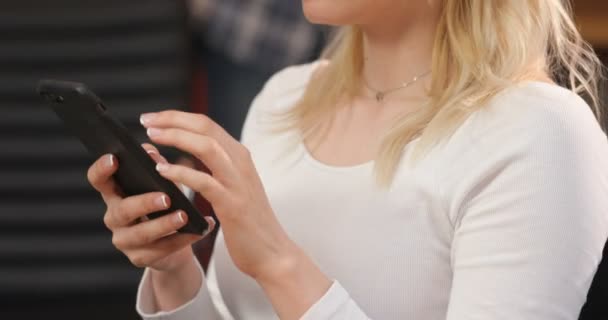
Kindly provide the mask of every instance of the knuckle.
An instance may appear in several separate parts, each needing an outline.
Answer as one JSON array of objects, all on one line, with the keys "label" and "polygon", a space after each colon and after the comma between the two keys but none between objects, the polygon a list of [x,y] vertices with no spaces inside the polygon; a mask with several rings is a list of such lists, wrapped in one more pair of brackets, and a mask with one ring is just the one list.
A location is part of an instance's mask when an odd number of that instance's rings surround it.
[{"label": "knuckle", "polygon": [[162,120],[167,121],[172,121],[176,119],[178,115],[178,111],[173,109],[171,109],[160,113],[159,116],[162,117]]},{"label": "knuckle", "polygon": [[199,155],[212,156],[218,153],[219,144],[213,139],[206,139],[204,140],[198,144],[198,150]]},{"label": "knuckle", "polygon": [[239,159],[242,159],[239,163],[239,171],[247,177],[251,178],[255,176],[256,175],[256,171],[254,162],[253,157],[250,151],[250,150],[243,146],[243,147],[239,148]]},{"label": "knuckle", "polygon": [[130,262],[135,266],[139,268],[143,268],[147,266],[147,259],[144,255],[140,254],[131,254],[129,257]]},{"label": "knuckle", "polygon": [[207,116],[205,115],[198,115],[197,118],[197,131],[206,135],[211,136],[216,136],[217,132],[217,127],[216,123]]},{"label": "knuckle", "polygon": [[97,180],[97,166],[98,165],[94,164],[90,166],[87,172],[87,178],[90,184],[91,184],[94,186],[96,186]]},{"label": "knuckle", "polygon": [[135,218],[131,216],[134,214],[129,210],[129,206],[127,201],[123,200],[119,204],[117,208],[113,213],[113,217],[116,222],[121,226],[123,226],[127,224]]},{"label": "knuckle", "polygon": [[173,179],[173,178],[178,179],[183,179],[183,178],[185,175],[185,168],[179,165],[171,165],[166,172],[167,175]]},{"label": "knuckle", "polygon": [[209,180],[206,176],[201,177],[203,178],[197,179],[197,183],[196,187],[198,191],[200,191],[204,193],[208,192],[211,188]]},{"label": "knuckle", "polygon": [[173,218],[173,214],[170,214],[165,216],[162,220],[161,222],[159,219],[159,224],[156,229],[155,231],[158,235],[157,238],[159,238],[164,237],[161,235],[167,235],[167,234],[176,230],[175,223],[175,222]]},{"label": "knuckle", "polygon": [[172,129],[165,129],[165,134],[164,132],[165,139],[169,140],[168,141],[176,144],[176,146],[184,148],[186,147],[188,142],[184,138],[183,140],[183,136],[180,132],[182,131],[180,129],[176,129],[170,128]]},{"label": "knuckle", "polygon": [[210,152],[219,153],[219,152],[222,148],[222,147],[219,142],[215,139],[209,139],[209,143],[208,143],[210,151]]},{"label": "knuckle", "polygon": [[146,214],[151,213],[158,211],[157,208],[157,204],[156,206],[155,199],[161,195],[159,194],[150,194],[143,198],[142,199],[142,203],[141,207],[144,209]]},{"label": "knuckle", "polygon": [[136,231],[134,235],[134,236],[137,240],[138,243],[147,244],[148,244],[152,241],[152,237],[149,233],[144,230],[139,229],[141,230]]},{"label": "knuckle", "polygon": [[239,149],[242,157],[248,160],[250,160],[252,159],[252,155],[249,149],[246,147],[242,145],[241,145]]},{"label": "knuckle", "polygon": [[125,220],[124,218],[124,214],[126,211],[127,204],[124,200],[119,202],[116,208],[117,209],[113,211],[113,217],[118,223],[123,224],[121,223]]},{"label": "knuckle", "polygon": [[203,131],[204,131],[210,127],[210,124],[211,120],[205,115],[200,114],[198,115],[197,116],[198,124],[198,128]]},{"label": "knuckle", "polygon": [[163,139],[171,141],[175,140],[178,137],[176,133],[176,129],[170,128],[163,130],[163,136],[162,134]]},{"label": "knuckle", "polygon": [[114,233],[111,240],[114,247],[120,250],[123,246],[123,243],[121,239],[115,234]]},{"label": "knuckle", "polygon": [[92,170],[92,167],[90,167],[87,171],[87,179],[90,184],[94,185],[94,178]]},{"label": "knuckle", "polygon": [[112,229],[111,218],[111,212],[109,210],[104,214],[103,218],[103,222],[106,227],[107,228],[111,230]]}]

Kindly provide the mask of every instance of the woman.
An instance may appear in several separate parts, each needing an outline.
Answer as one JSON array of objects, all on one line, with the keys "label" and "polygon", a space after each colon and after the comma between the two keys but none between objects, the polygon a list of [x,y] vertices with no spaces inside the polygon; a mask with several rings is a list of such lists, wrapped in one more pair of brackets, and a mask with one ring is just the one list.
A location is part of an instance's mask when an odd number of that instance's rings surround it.
[{"label": "woman", "polygon": [[[136,224],[140,217],[166,207],[170,199],[157,193],[122,199],[110,177],[119,165],[110,154],[95,162],[88,175],[109,206],[104,221],[113,233],[113,243],[138,267],[147,267],[138,295],[138,311],[147,319],[345,319],[576,319],[598,264],[608,232],[608,142],[591,110],[598,112],[596,79],[600,63],[573,26],[568,7],[559,0],[521,0],[499,1],[473,0],[416,1],[396,0],[303,0],[304,12],[312,22],[346,27],[322,62],[289,68],[273,77],[253,103],[245,126],[241,145],[205,116],[169,111],[141,116],[153,143],[174,146],[199,157],[214,175],[167,163],[150,144],[145,146],[163,176],[198,191],[211,202],[222,227],[209,273],[204,276],[189,247],[198,237],[172,233],[187,222],[183,212]],[[591,108],[575,93],[587,94],[593,103]],[[557,86],[554,82],[565,82],[571,90]]]}]

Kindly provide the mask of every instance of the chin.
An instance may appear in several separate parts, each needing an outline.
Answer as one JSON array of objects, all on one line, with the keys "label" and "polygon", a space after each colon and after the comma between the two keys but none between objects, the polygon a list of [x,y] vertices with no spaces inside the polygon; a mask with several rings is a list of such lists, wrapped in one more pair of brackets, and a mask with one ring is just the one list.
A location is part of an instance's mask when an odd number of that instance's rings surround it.
[{"label": "chin", "polygon": [[303,11],[305,16],[311,23],[338,26],[357,24],[360,17],[365,10],[365,5],[361,5],[366,2],[371,2],[368,0],[302,0]]}]

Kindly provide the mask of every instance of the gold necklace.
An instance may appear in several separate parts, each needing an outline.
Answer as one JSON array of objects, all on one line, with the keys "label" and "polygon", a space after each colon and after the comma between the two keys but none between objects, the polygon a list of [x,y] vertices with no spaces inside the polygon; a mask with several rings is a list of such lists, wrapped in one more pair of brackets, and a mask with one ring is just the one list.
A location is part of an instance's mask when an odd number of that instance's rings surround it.
[{"label": "gold necklace", "polygon": [[425,72],[425,73],[415,76],[410,80],[401,84],[400,86],[386,90],[377,90],[370,86],[365,77],[363,79],[365,85],[368,90],[372,91],[377,102],[382,102],[387,95],[399,90],[406,88],[417,82],[418,80],[424,78],[432,72],[430,71]]}]

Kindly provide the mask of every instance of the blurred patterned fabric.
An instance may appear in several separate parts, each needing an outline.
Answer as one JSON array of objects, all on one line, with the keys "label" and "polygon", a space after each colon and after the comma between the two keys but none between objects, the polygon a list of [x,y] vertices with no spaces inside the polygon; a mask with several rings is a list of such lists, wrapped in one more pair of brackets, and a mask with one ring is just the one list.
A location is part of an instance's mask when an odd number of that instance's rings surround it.
[{"label": "blurred patterned fabric", "polygon": [[262,70],[276,70],[289,65],[300,63],[309,59],[318,52],[318,48],[324,37],[324,28],[310,24],[303,15],[301,0],[190,0],[195,23],[200,26],[206,45],[210,48],[231,58],[234,62],[257,67]]}]

